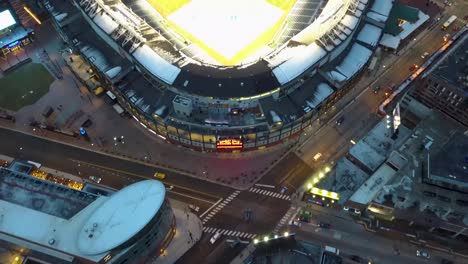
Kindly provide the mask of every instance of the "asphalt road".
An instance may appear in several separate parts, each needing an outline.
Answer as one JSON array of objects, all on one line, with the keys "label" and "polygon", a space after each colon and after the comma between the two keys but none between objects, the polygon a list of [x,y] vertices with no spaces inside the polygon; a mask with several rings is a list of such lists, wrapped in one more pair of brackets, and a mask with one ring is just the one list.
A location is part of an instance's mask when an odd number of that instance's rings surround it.
[{"label": "asphalt road", "polygon": [[[0,128],[0,148],[2,154],[20,159],[38,162],[47,167],[79,176],[85,179],[92,175],[102,177],[101,184],[118,189],[139,180],[151,179],[156,171],[164,172],[168,175],[162,182],[169,188],[167,197],[200,207],[198,215],[205,214],[209,208],[211,213],[215,204],[220,201],[226,201],[227,197],[233,193],[236,189],[218,185],[187,176],[154,168],[149,165],[105,155],[13,131]],[[206,223],[206,227],[236,231],[259,235],[271,232],[280,218],[289,209],[290,201],[256,193],[245,191],[232,200]],[[213,264],[221,258],[227,261],[236,250],[231,249],[224,241],[225,238],[234,238],[226,236],[219,240],[214,247],[208,241],[213,234],[208,233],[203,235],[202,242],[197,244],[180,262],[184,263],[185,258],[195,261],[203,261],[211,259]],[[243,220],[244,212],[247,208],[252,211],[252,218],[248,221]],[[219,251],[219,254],[212,254]]]},{"label": "asphalt road", "polygon": [[[362,224],[357,224],[349,214],[343,211],[325,210],[321,207],[312,206],[311,210],[312,214],[312,219],[310,223],[302,223],[301,227],[290,227],[290,231],[296,233],[298,238],[314,242],[321,245],[328,245],[340,249],[340,255],[347,257],[354,255],[358,255],[363,258],[369,260],[373,263],[387,263],[391,264],[398,263],[439,263],[443,258],[451,260],[457,263],[466,263],[467,260],[452,256],[442,252],[420,247],[407,241],[397,240],[392,240],[371,232],[367,232]],[[424,259],[415,255],[417,249],[422,249],[430,254],[430,259]],[[321,228],[317,226],[319,222],[325,222],[331,225],[329,229]]]}]

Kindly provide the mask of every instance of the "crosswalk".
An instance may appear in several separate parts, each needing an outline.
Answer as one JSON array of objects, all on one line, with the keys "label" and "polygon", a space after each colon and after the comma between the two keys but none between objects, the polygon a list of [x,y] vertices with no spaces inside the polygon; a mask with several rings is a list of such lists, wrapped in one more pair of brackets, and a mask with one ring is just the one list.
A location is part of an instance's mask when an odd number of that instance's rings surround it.
[{"label": "crosswalk", "polygon": [[299,209],[300,208],[296,209],[295,207],[291,207],[281,219],[278,223],[273,231],[274,234],[277,234],[284,225],[290,221],[290,219],[294,217],[297,213]]},{"label": "crosswalk", "polygon": [[249,189],[249,192],[253,192],[258,194],[263,195],[269,196],[275,198],[281,199],[289,201],[291,200],[291,197],[287,195],[284,195],[280,193],[269,191],[268,190],[260,189],[252,187],[252,188]]},{"label": "crosswalk", "polygon": [[203,232],[208,233],[215,233],[219,232],[222,235],[230,237],[237,237],[247,239],[253,239],[258,235],[246,232],[242,232],[233,230],[229,230],[220,228],[210,227],[205,226],[204,228],[203,226]]},{"label": "crosswalk", "polygon": [[236,197],[240,192],[238,189],[237,191],[235,191],[220,203],[211,211],[203,218],[203,224],[205,224],[213,217],[222,209]]}]

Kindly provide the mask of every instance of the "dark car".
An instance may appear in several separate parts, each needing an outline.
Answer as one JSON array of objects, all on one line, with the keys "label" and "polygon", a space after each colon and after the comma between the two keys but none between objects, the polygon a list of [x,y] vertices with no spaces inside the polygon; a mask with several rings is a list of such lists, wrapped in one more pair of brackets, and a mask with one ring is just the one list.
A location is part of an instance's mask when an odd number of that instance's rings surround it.
[{"label": "dark car", "polygon": [[336,123],[338,126],[342,124],[344,120],[344,116],[339,117],[336,121]]},{"label": "dark car", "polygon": [[331,225],[328,223],[323,222],[319,222],[319,227],[325,228],[329,229],[327,228],[330,228]]},{"label": "dark car", "polygon": [[361,263],[362,259],[363,260],[360,256],[356,255],[353,255],[349,258],[352,260],[356,262]]}]

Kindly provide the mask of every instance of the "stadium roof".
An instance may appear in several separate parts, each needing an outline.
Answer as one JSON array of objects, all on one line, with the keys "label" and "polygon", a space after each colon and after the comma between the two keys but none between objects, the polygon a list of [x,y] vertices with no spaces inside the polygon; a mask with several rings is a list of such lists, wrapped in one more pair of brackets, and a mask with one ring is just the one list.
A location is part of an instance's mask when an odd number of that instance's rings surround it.
[{"label": "stadium roof", "polygon": [[152,49],[148,45],[144,45],[141,47],[137,48],[133,54],[136,60],[140,62],[145,68],[158,78],[169,84],[173,84],[175,80],[181,71],[180,69],[164,59],[160,56]]},{"label": "stadium roof", "polygon": [[311,67],[322,59],[327,53],[327,52],[314,42],[307,46],[301,46],[297,48],[294,56],[273,69],[273,73],[276,77],[281,85],[282,85],[294,79],[301,74],[306,70]]},{"label": "stadium roof", "polygon": [[357,40],[370,45],[372,46],[376,46],[381,35],[382,31],[382,29],[373,25],[369,24],[365,24],[364,26],[359,33],[357,37]]},{"label": "stadium roof", "polygon": [[[149,180],[139,182],[128,186],[109,197],[95,195],[71,189],[67,187],[34,178],[26,174],[19,173],[4,169],[0,169],[1,178],[0,185],[3,192],[12,194],[7,199],[4,195],[0,200],[0,210],[2,214],[0,229],[3,240],[14,240],[15,244],[21,245],[35,250],[46,251],[51,255],[70,261],[76,256],[96,261],[100,260],[109,251],[125,242],[143,228],[159,210],[165,195],[165,188],[161,182]],[[70,208],[76,208],[78,211],[71,214],[62,215]]]},{"label": "stadium roof", "polygon": [[202,65],[193,63],[189,63],[181,67],[181,72],[176,79],[173,84],[178,89],[201,96],[215,97],[228,99],[229,98],[247,97],[256,95],[271,91],[279,87],[280,85],[265,61],[259,61],[251,65],[238,67],[214,67],[207,65]]}]

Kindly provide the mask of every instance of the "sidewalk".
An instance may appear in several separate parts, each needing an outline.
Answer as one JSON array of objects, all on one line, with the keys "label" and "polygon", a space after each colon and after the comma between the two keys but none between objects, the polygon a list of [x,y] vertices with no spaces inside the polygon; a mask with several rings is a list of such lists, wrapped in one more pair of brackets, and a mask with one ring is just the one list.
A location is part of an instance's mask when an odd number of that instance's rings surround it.
[{"label": "sidewalk", "polygon": [[175,216],[176,226],[176,232],[171,242],[162,254],[158,257],[153,259],[147,263],[158,264],[172,264],[184,254],[199,241],[202,235],[202,224],[199,218],[188,210],[186,204],[173,200],[169,200]]}]

